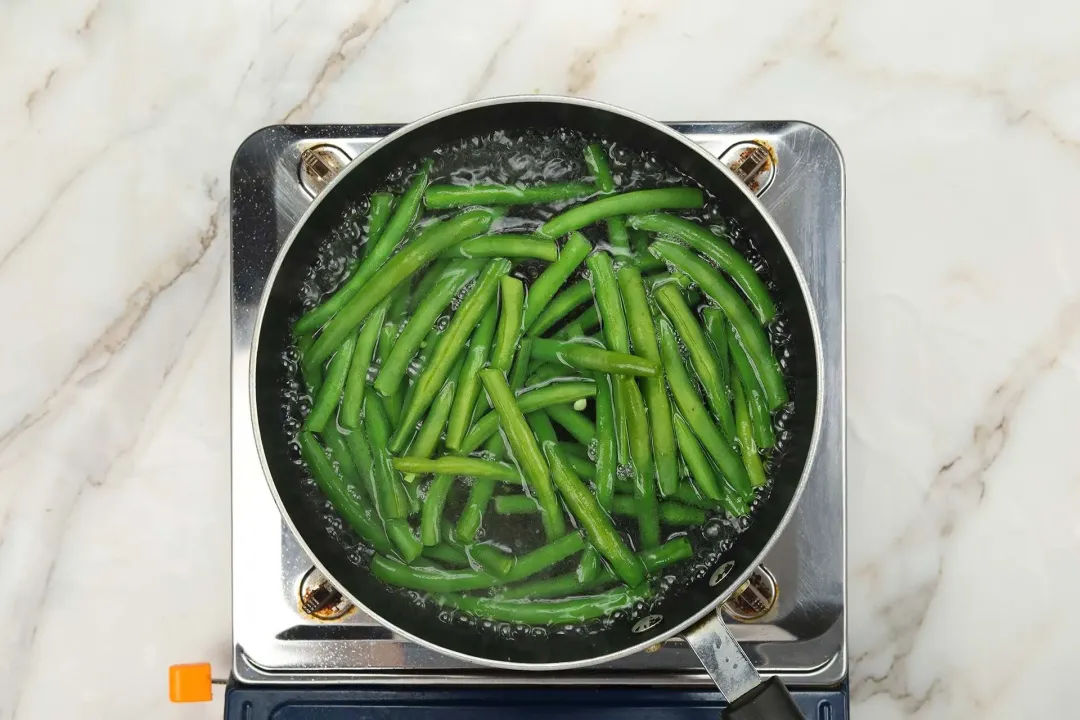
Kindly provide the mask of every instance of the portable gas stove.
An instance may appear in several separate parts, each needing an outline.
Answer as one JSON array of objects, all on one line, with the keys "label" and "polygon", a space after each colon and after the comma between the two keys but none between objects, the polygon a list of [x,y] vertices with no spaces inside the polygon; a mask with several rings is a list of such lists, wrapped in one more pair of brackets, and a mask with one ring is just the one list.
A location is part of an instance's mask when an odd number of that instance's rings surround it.
[{"label": "portable gas stove", "polygon": [[[394,714],[411,717],[475,717],[486,711],[572,715],[617,710],[621,717],[714,716],[724,701],[692,651],[678,638],[613,663],[562,673],[514,673],[473,665],[431,651],[396,635],[350,605],[320,574],[283,524],[260,465],[250,414],[248,382],[250,348],[259,301],[278,249],[318,192],[352,159],[398,127],[391,125],[330,126],[269,126],[245,140],[233,160],[231,182],[233,323],[232,386],[233,665],[225,717],[328,718]],[[844,346],[844,174],[842,158],[831,138],[819,128],[800,122],[671,123],[673,127],[721,158],[758,194],[790,242],[809,284],[821,326],[827,394],[821,439],[813,470],[795,515],[757,573],[722,610],[743,647],[762,675],[778,674],[792,690],[807,717],[842,720],[847,714],[845,451]]]}]

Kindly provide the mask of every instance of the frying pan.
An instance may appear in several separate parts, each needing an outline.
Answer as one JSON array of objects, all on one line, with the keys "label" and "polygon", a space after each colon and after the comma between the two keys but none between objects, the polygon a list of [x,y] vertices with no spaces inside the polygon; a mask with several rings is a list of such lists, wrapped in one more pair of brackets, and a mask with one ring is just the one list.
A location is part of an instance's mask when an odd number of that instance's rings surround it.
[{"label": "frying pan", "polygon": [[[260,305],[251,353],[250,386],[254,432],[268,482],[284,519],[321,571],[357,606],[394,631],[422,645],[457,658],[504,669],[546,671],[567,670],[607,662],[648,648],[681,632],[729,702],[725,718],[802,718],[799,711],[778,678],[762,679],[723,624],[716,609],[747,579],[789,520],[810,471],[823,415],[822,346],[809,291],[786,240],[756,198],[718,159],[670,128],[637,114],[595,101],[562,97],[524,96],[492,99],[451,108],[406,125],[354,160],[318,197],[298,223],[278,255]],[[653,155],[700,184],[751,241],[770,271],[773,295],[782,311],[788,351],[783,364],[793,402],[784,420],[786,446],[771,465],[771,495],[755,508],[749,527],[642,619],[617,621],[590,633],[552,632],[535,639],[484,631],[440,618],[437,611],[403,601],[402,593],[372,577],[359,559],[358,541],[327,523],[325,504],[317,495],[290,442],[296,426],[281,392],[296,380],[283,360],[292,344],[290,325],[300,314],[311,268],[320,261],[318,247],[356,215],[356,201],[383,187],[387,177],[416,163],[442,145],[496,131],[553,131],[567,129]]]}]

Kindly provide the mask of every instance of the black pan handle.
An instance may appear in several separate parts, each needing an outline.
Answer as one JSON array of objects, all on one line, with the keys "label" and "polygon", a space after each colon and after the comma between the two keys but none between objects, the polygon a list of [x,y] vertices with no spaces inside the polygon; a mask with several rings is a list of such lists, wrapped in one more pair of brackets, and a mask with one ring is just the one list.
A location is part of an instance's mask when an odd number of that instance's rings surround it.
[{"label": "black pan handle", "polygon": [[729,703],[722,715],[723,720],[807,720],[780,679],[774,676],[763,680],[719,616],[711,612],[683,635]]}]

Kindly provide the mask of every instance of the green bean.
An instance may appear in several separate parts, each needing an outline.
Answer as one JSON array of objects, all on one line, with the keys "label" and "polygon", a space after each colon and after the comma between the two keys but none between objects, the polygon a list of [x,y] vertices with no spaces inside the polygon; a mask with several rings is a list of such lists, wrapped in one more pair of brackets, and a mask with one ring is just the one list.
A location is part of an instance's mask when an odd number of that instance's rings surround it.
[{"label": "green bean", "polygon": [[423,552],[423,556],[435,560],[457,567],[461,567],[465,568],[470,567],[469,559],[464,551],[456,547],[443,543],[439,543],[426,547]]},{"label": "green bean", "polygon": [[383,395],[389,395],[395,392],[406,375],[409,364],[424,338],[453,299],[480,271],[484,264],[483,260],[460,260],[450,264],[416,309],[393,345],[386,360],[382,365],[374,384],[375,389]]},{"label": "green bean", "polygon": [[644,376],[659,376],[661,367],[657,362],[633,355],[610,351],[596,346],[573,342],[564,342],[550,339],[536,338],[533,345],[533,357],[548,362],[558,362],[582,370],[598,371],[610,374]]},{"label": "green bean", "polygon": [[612,195],[576,206],[549,220],[536,232],[540,237],[555,238],[580,229],[595,222],[614,216],[648,212],[664,209],[697,209],[703,207],[704,199],[701,190],[697,188],[674,187],[661,189],[641,190]]},{"label": "green bean", "polygon": [[[372,243],[369,235],[368,249],[363,260],[349,279],[327,300],[303,316],[294,326],[297,332],[313,332],[347,308],[363,288],[365,296],[371,296],[375,283],[371,282],[389,258],[414,222],[418,212],[431,165],[429,161],[425,161],[420,171],[414,177],[380,236]],[[375,301],[365,306],[364,312],[347,323],[343,322],[335,332],[335,338],[330,344],[337,345],[348,332],[358,325],[374,305],[381,301],[384,295],[380,295]],[[387,287],[391,289],[401,283],[395,282]],[[316,350],[317,356],[323,352]],[[343,337],[336,337],[337,332]]]},{"label": "green bean", "polygon": [[675,432],[678,442],[680,451],[694,481],[698,488],[704,496],[721,504],[734,516],[745,515],[748,510],[746,503],[738,494],[725,492],[715,474],[704,452],[690,427],[681,415],[675,414],[674,419]]},{"label": "green bean", "polygon": [[609,193],[613,191],[615,186],[605,151],[600,143],[591,143],[585,148],[584,155],[586,165],[594,179],[597,189],[603,193]]},{"label": "green bean", "polygon": [[659,545],[660,541],[659,519],[657,507],[657,495],[651,451],[650,434],[644,401],[636,382],[630,380],[625,383],[624,393],[627,421],[630,460],[634,470],[633,477],[635,491],[634,495],[638,505],[638,523],[643,547],[653,547]]},{"label": "green bean", "polygon": [[492,302],[471,337],[465,361],[460,372],[454,400],[446,430],[445,445],[449,450],[458,451],[463,440],[470,426],[474,408],[478,402],[480,391],[480,382],[477,374],[487,362],[498,317],[498,306]]},{"label": "green bean", "polygon": [[[455,371],[449,378],[431,406],[420,428],[417,432],[407,451],[408,456],[418,458],[430,458],[437,446],[447,421],[455,392],[457,374]],[[410,473],[403,476],[403,481],[407,484],[415,481],[415,475]],[[456,364],[459,372],[461,364],[461,357]]]},{"label": "green bean", "polygon": [[632,588],[642,584],[646,576],[645,569],[639,558],[630,551],[615,529],[609,517],[601,507],[593,494],[569,467],[556,443],[545,443],[544,452],[551,469],[551,476],[568,508],[585,530],[592,545],[606,558],[617,575]]},{"label": "green bean", "polygon": [[442,541],[441,524],[443,510],[455,479],[453,475],[436,475],[429,486],[421,511],[421,541],[426,546],[436,546]]},{"label": "green bean", "polygon": [[567,459],[574,458],[591,462],[589,455],[588,449],[578,442],[559,441],[559,446]]},{"label": "green bean", "polygon": [[389,306],[390,298],[387,298],[375,308],[365,321],[357,337],[352,359],[346,380],[339,416],[339,422],[343,427],[355,429],[360,427],[364,396],[366,392],[369,370],[380,338],[380,334]]},{"label": "green bean", "polygon": [[447,253],[451,255],[466,258],[491,258],[495,257],[518,258],[533,258],[553,263],[558,257],[558,246],[553,240],[541,239],[531,235],[509,234],[495,234],[477,237],[464,241]]},{"label": "green bean", "polygon": [[363,482],[367,496],[371,500],[373,507],[378,507],[379,497],[378,484],[374,472],[374,462],[364,427],[351,430],[344,438],[350,452],[354,465],[358,471]]},{"label": "green bean", "polygon": [[[614,574],[606,567],[600,567],[592,581],[583,581],[573,572],[551,578],[528,582],[500,590],[498,597],[507,600],[527,598],[537,599],[564,596],[593,589],[617,582]],[[652,574],[667,566],[693,557],[693,549],[688,539],[684,536],[669,541],[658,547],[642,551],[638,555],[647,571]]]},{"label": "green bean", "polygon": [[601,562],[599,553],[590,545],[584,551],[580,559],[579,564],[575,572],[577,578],[582,584],[592,582],[597,576],[601,569]]},{"label": "green bean", "polygon": [[597,444],[595,470],[595,483],[597,499],[602,508],[610,511],[614,489],[614,484],[617,473],[617,441],[615,431],[612,378],[599,372],[595,377],[597,390],[596,401],[596,432]]},{"label": "green bean", "polygon": [[513,391],[520,390],[525,384],[528,368],[530,363],[533,340],[532,338],[523,338],[520,343],[518,351],[508,378],[508,383]]},{"label": "green bean", "polygon": [[532,387],[544,384],[557,379],[579,379],[580,376],[573,373],[565,366],[559,363],[545,363],[540,364],[538,369],[529,376],[526,381],[525,387]]},{"label": "green bean", "polygon": [[424,546],[415,535],[407,519],[386,519],[384,523],[386,534],[395,547],[398,553],[406,563],[411,563],[421,555]]},{"label": "green bean", "polygon": [[654,297],[661,309],[670,321],[687,350],[691,364],[697,375],[709,406],[719,421],[721,430],[729,441],[734,439],[735,433],[734,420],[726,387],[722,379],[717,361],[706,336],[694,313],[686,303],[680,292],[671,283],[654,289]]},{"label": "green bean", "polygon": [[313,434],[307,431],[301,431],[297,438],[304,461],[316,483],[327,497],[334,508],[361,539],[380,552],[390,552],[391,544],[370,507],[361,502],[360,497],[343,483]]},{"label": "green bean", "polygon": [[426,366],[416,381],[417,389],[410,404],[406,408],[400,424],[391,441],[390,448],[392,452],[400,452],[415,429],[416,424],[422,416],[447,378],[458,355],[463,352],[467,338],[474,330],[490,304],[494,301],[500,278],[510,271],[510,261],[501,258],[489,261],[460,305],[440,339]]},{"label": "green bean", "polygon": [[[671,408],[663,374],[643,380],[644,396],[652,438],[654,464],[660,493],[666,497],[676,490],[679,480],[678,460],[671,416]],[[618,272],[618,279],[627,317],[633,350],[637,355],[659,362],[660,356],[655,330],[642,277],[636,268],[624,265]]]},{"label": "green bean", "polygon": [[597,474],[597,470],[596,466],[588,457],[570,453],[566,448],[567,443],[559,443],[560,448],[564,449],[564,458],[574,472],[581,477],[586,479],[595,481]]},{"label": "green bean", "polygon": [[490,574],[468,569],[446,569],[430,567],[411,567],[381,555],[375,555],[371,562],[371,573],[380,580],[389,584],[410,589],[435,593],[456,592],[485,589],[495,586],[499,580]]},{"label": "green bean", "polygon": [[726,239],[691,221],[665,213],[632,216],[627,220],[632,227],[678,239],[695,249],[710,259],[732,278],[751,304],[761,324],[767,324],[774,318],[776,309],[765,282],[746,258],[737,251]]},{"label": "green bean", "polygon": [[309,354],[314,341],[313,335],[308,334],[296,335],[296,345],[299,356],[299,363],[303,380],[308,393],[312,397],[316,396],[319,387],[322,383],[323,371],[321,364],[312,365],[305,362],[305,358]]},{"label": "green bean", "polygon": [[712,349],[715,354],[722,381],[725,385],[730,385],[732,381],[729,358],[727,323],[722,310],[711,306],[702,308],[701,312],[705,331],[712,345]]},{"label": "green bean", "polygon": [[472,543],[483,522],[483,514],[495,490],[496,480],[489,477],[476,478],[472,486],[456,525],[455,534],[456,539],[464,543]]},{"label": "green bean", "polygon": [[765,484],[766,478],[762,463],[754,437],[753,426],[741,380],[735,379],[733,385],[735,398],[735,416],[740,450],[747,473],[752,487],[759,487]]},{"label": "green bean", "polygon": [[588,308],[580,315],[569,323],[556,333],[555,338],[570,340],[588,335],[589,332],[600,325],[599,312],[595,305]]},{"label": "green bean", "polygon": [[648,597],[650,591],[647,585],[639,588],[613,590],[593,596],[556,601],[534,602],[515,600],[507,600],[461,595],[440,595],[437,599],[443,604],[459,610],[497,621],[533,624],[577,623],[601,617],[619,610],[623,610]]},{"label": "green bean", "polygon": [[511,465],[473,457],[445,455],[437,458],[414,457],[408,456],[394,458],[392,462],[395,468],[403,472],[418,474],[445,474],[478,478],[489,478],[505,482],[520,483],[521,475],[516,468]]},{"label": "green bean", "polygon": [[375,500],[373,496],[366,495],[368,486],[355,462],[348,442],[335,423],[330,423],[322,435],[323,442],[330,453],[330,457],[337,465],[338,473],[347,486],[355,491],[359,497],[365,499],[374,505]]},{"label": "green bean", "polygon": [[502,515],[537,514],[540,512],[539,506],[534,498],[528,495],[522,494],[516,494],[512,495],[501,495],[493,498],[493,505],[496,513]]},{"label": "green bean", "polygon": [[743,389],[745,391],[755,438],[758,446],[762,448],[770,448],[777,444],[772,425],[772,419],[763,387],[750,362],[742,342],[742,338],[733,333],[729,342],[729,346],[732,363],[735,367],[735,379],[741,380]]},{"label": "green bean", "polygon": [[347,337],[331,360],[323,383],[319,389],[311,410],[305,418],[304,429],[321,434],[337,409],[339,404],[356,342],[356,334],[354,333]]},{"label": "green bean", "polygon": [[707,262],[676,243],[660,240],[650,245],[650,252],[676,265],[694,280],[708,296],[720,306],[743,342],[749,359],[762,383],[771,409],[775,409],[788,402],[788,394],[779,364],[772,352],[764,329],[748,308],[736,290]]},{"label": "green bean", "polygon": [[525,302],[524,327],[531,327],[555,295],[591,251],[591,244],[579,233],[572,233],[562,248],[558,259],[544,270],[531,285]]},{"label": "green bean", "polygon": [[[669,525],[684,526],[699,526],[705,523],[706,515],[703,510],[672,501],[659,502],[659,515],[662,522]],[[639,504],[632,496],[615,496],[613,511],[617,514],[635,516],[639,515]]]},{"label": "green bean", "polygon": [[565,429],[570,435],[584,445],[589,445],[595,437],[596,429],[592,422],[583,414],[575,410],[568,404],[549,406],[546,410],[547,415],[555,422]]},{"label": "green bean", "polygon": [[[660,319],[660,347],[665,370],[674,399],[686,422],[693,430],[728,481],[744,499],[752,495],[750,484],[741,460],[717,428],[701,400],[683,363],[673,329],[666,320]],[[716,492],[701,488],[709,497],[717,500],[721,499]]]},{"label": "green bean", "polygon": [[427,366],[428,360],[433,353],[443,332],[440,325],[436,324],[430,330],[423,341],[414,361],[410,366],[413,376],[404,395],[401,405],[407,408],[411,403],[417,389],[417,384],[415,380]]},{"label": "green bean", "polygon": [[499,370],[489,368],[480,372],[481,380],[497,414],[506,439],[528,485],[539,499],[543,511],[542,519],[547,537],[552,540],[565,534],[566,526],[552,482],[551,474],[540,449],[508,384]]},{"label": "green bean", "polygon": [[426,229],[413,241],[392,257],[364,287],[364,292],[356,294],[324,327],[320,336],[314,345],[307,364],[318,365],[327,359],[351,331],[359,325],[378,304],[396,288],[407,283],[414,273],[448,248],[463,240],[485,232],[498,214],[487,210],[473,210]]},{"label": "green bean", "polygon": [[694,285],[692,278],[681,272],[662,272],[651,274],[646,278],[650,286],[654,289],[668,285],[674,286],[684,291],[689,291]]},{"label": "green bean", "polygon": [[523,328],[522,320],[525,300],[524,285],[520,280],[508,276],[500,280],[499,294],[500,302],[500,315],[495,337],[495,343],[491,358],[491,366],[505,373],[511,370],[512,363]]},{"label": "green bean", "polygon": [[537,441],[541,446],[547,442],[557,443],[558,441],[555,430],[546,412],[542,411],[537,411],[526,416],[526,420],[533,431]]},{"label": "green bean", "polygon": [[586,543],[579,532],[571,532],[535,550],[513,559],[510,567],[503,577],[505,582],[516,582],[527,578],[540,572],[585,549]]},{"label": "green bean", "polygon": [[586,263],[590,271],[590,279],[599,312],[603,332],[607,348],[615,352],[629,354],[630,348],[627,324],[618,285],[614,271],[611,256],[605,252],[598,252],[589,256]]},{"label": "green bean", "polygon": [[643,275],[669,270],[666,261],[648,254],[647,251],[634,256],[630,264],[638,270]]},{"label": "green bean", "polygon": [[[407,288],[403,286],[389,296],[390,305],[381,332],[377,348],[377,356],[381,367],[385,366],[394,345],[398,332],[398,314],[403,308],[403,300],[407,299]],[[395,427],[400,423],[405,393],[398,387],[393,392],[381,396],[382,404],[390,421],[391,425]]]},{"label": "green bean", "polygon": [[592,299],[592,290],[590,284],[586,279],[575,283],[555,296],[529,327],[527,334],[531,336],[538,336],[557,323],[579,306]]},{"label": "green bean", "polygon": [[410,314],[414,313],[419,303],[428,296],[442,277],[446,269],[455,259],[449,256],[453,252],[452,248],[430,264],[420,280],[415,286],[411,292],[407,293],[406,311]]},{"label": "green bean", "polygon": [[475,205],[536,205],[563,202],[595,194],[595,188],[588,184],[570,182],[522,187],[511,185],[488,184],[484,185],[451,185],[445,184],[431,185],[425,195],[425,205],[431,209],[441,209],[465,207]]},{"label": "green bean", "polygon": [[361,260],[377,242],[389,222],[395,198],[392,193],[382,192],[372,193],[369,202],[370,206],[368,220],[368,225],[365,242],[359,248],[359,256]]},{"label": "green bean", "polygon": [[514,565],[514,556],[492,544],[484,543],[476,543],[468,547],[466,551],[471,561],[476,565],[480,565],[477,569],[487,572],[503,581]]},{"label": "green bean", "polygon": [[[593,397],[596,393],[596,384],[591,381],[579,380],[575,381],[553,382],[546,385],[530,389],[522,393],[517,399],[518,406],[523,413],[528,413],[562,403],[571,403],[582,398]],[[462,444],[460,452],[467,454],[476,450],[498,430],[500,423],[500,415],[495,412],[489,412],[474,423]]]},{"label": "green bean", "polygon": [[368,443],[373,459],[373,469],[377,490],[377,510],[384,520],[404,518],[408,515],[409,503],[397,472],[394,468],[387,448],[390,430],[389,423],[380,399],[369,393],[365,401],[364,412]]}]

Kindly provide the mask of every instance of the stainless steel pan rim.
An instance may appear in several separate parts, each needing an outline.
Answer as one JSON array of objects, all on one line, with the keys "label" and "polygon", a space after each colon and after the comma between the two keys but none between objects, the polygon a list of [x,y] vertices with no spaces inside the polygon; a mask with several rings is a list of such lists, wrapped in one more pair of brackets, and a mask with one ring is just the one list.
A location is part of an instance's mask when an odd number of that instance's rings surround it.
[{"label": "stainless steel pan rim", "polygon": [[[352,160],[314,200],[297,222],[279,251],[266,282],[255,321],[249,364],[249,392],[251,421],[261,466],[270,491],[287,526],[318,569],[358,608],[394,632],[424,647],[461,660],[500,669],[534,671],[566,671],[609,662],[631,655],[684,632],[706,618],[745,581],[768,552],[793,515],[812,468],[820,436],[825,397],[823,352],[819,325],[808,285],[788,242],[761,202],[723,163],[688,138],[665,125],[640,114],[610,104],[588,99],[549,95],[511,95],[472,102],[437,111],[400,128]],[[264,317],[271,291],[289,250],[306,222],[322,202],[347,175],[371,156],[383,150],[416,129],[462,112],[487,106],[531,102],[569,104],[617,114],[647,126],[672,138],[707,160],[725,175],[744,195],[775,235],[795,275],[807,309],[815,353],[817,392],[815,403],[813,428],[803,469],[787,509],[772,535],[754,559],[741,574],[729,580],[727,586],[709,603],[688,619],[658,635],[645,637],[640,643],[607,654],[574,661],[550,663],[523,663],[478,657],[446,648],[402,629],[375,613],[337,581],[312,550],[296,527],[279,494],[271,474],[263,446],[258,417],[256,386],[256,363]]]}]

